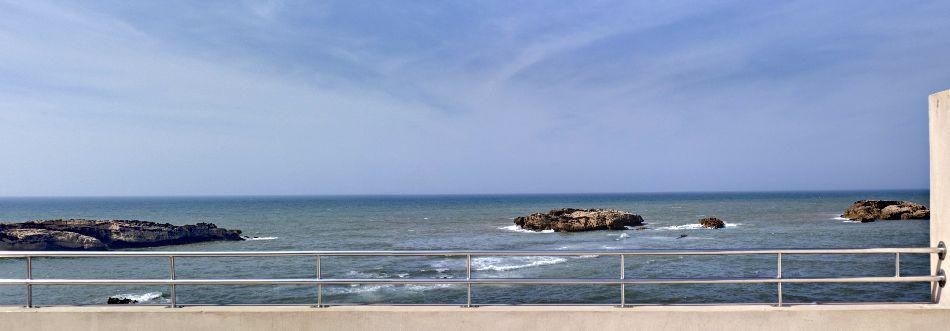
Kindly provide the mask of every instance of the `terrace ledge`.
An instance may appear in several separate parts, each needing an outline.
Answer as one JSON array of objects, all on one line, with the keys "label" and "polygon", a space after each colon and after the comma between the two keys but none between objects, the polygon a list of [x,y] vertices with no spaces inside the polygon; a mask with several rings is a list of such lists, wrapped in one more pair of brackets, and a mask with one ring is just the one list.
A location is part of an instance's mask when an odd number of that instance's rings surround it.
[{"label": "terrace ledge", "polygon": [[930,304],[852,304],[844,305],[824,304],[820,305],[795,305],[780,307],[765,305],[706,305],[613,307],[595,306],[488,306],[472,308],[445,306],[340,306],[321,308],[294,306],[210,306],[175,308],[122,306],[118,307],[52,307],[30,308],[0,307],[0,320],[4,326],[13,326],[17,329],[39,331],[133,329],[138,331],[169,330],[445,330],[448,325],[455,331],[514,330],[534,329],[557,330],[808,330],[950,330],[950,307]]}]

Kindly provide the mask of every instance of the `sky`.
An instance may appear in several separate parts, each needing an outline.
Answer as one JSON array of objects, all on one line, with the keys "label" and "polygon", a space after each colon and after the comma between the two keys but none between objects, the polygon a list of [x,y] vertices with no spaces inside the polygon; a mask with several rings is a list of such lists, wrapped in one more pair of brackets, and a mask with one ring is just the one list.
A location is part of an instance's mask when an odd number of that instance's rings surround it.
[{"label": "sky", "polygon": [[950,87],[950,2],[946,1],[132,1],[0,1],[0,196],[285,195],[330,194],[442,194],[919,189],[929,187],[927,95]]}]

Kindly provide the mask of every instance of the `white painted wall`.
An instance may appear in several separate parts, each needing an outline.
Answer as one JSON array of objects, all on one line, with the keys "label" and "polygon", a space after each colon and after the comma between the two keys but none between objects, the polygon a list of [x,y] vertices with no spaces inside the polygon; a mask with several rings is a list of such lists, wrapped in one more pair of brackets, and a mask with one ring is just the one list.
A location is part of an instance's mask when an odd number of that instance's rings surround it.
[{"label": "white painted wall", "polygon": [[[931,246],[936,246],[941,242],[950,244],[950,89],[929,95],[930,165],[930,207],[931,211],[930,230]],[[950,306],[950,291],[943,291],[935,289],[938,303],[943,306]],[[931,264],[935,272],[940,269],[947,270],[949,258],[942,261],[933,256]]]}]

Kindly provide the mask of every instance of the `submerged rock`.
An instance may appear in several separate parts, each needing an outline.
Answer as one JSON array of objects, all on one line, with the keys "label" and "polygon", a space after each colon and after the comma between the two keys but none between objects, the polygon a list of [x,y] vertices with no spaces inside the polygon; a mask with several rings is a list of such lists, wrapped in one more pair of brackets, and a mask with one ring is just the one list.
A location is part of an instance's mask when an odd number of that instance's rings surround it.
[{"label": "submerged rock", "polygon": [[706,217],[708,218],[703,218],[699,220],[699,224],[704,228],[711,228],[715,229],[724,228],[725,226],[725,222],[715,217]]},{"label": "submerged rock", "polygon": [[854,221],[867,222],[872,222],[875,220],[888,220],[929,219],[930,216],[929,209],[923,205],[907,201],[871,200],[859,200],[852,204],[841,216]]},{"label": "submerged rock", "polygon": [[99,250],[113,248],[147,247],[224,240],[242,240],[240,230],[231,230],[220,228],[211,223],[177,226],[171,224],[132,220],[99,220],[70,219],[66,220],[40,220],[21,223],[0,223],[0,250]]},{"label": "submerged rock", "polygon": [[137,302],[139,301],[128,298],[110,297],[109,297],[107,301],[107,304],[132,304],[139,303]]},{"label": "submerged rock", "polygon": [[622,230],[629,226],[638,226],[643,224],[643,217],[625,211],[606,209],[583,209],[565,208],[550,211],[546,213],[536,213],[526,216],[515,218],[514,223],[524,229],[536,231],[551,230],[559,232],[568,232],[598,230]]}]

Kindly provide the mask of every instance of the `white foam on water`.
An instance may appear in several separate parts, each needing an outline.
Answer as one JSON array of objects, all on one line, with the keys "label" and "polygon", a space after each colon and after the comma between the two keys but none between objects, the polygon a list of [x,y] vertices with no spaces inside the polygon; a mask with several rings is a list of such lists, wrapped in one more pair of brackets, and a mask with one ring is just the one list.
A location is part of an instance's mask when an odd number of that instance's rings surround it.
[{"label": "white foam on water", "polygon": [[[397,285],[366,285],[352,284],[346,287],[332,287],[325,290],[327,293],[334,294],[351,294],[375,292],[382,290],[395,289]],[[406,289],[417,292],[443,288],[452,287],[454,284],[434,284],[432,285],[398,285],[401,288],[397,290]]]},{"label": "white foam on water", "polygon": [[614,240],[621,240],[627,238],[631,237],[628,235],[630,234],[625,233],[623,233],[616,239]]},{"label": "white foam on water", "polygon": [[[397,285],[387,284],[377,285],[350,284],[346,286],[332,286],[326,289],[327,293],[332,294],[353,294],[373,292],[396,287]],[[347,276],[354,278],[367,279],[391,278],[387,273],[367,273],[354,270],[347,271]],[[413,291],[420,291],[432,289],[441,288],[452,284],[435,284],[433,285],[398,285]],[[394,275],[399,278],[405,278],[411,275],[408,273],[399,273]],[[438,268],[437,271],[441,273],[449,269]],[[426,268],[420,271],[427,271]],[[453,278],[451,277],[442,277],[445,278]]]},{"label": "white foam on water", "polygon": [[566,262],[568,260],[562,257],[546,256],[533,257],[529,256],[520,256],[516,257],[481,257],[472,259],[472,266],[474,270],[506,271],[531,267],[550,265]]},{"label": "white foam on water", "polygon": [[552,229],[548,230],[536,231],[529,230],[520,228],[518,225],[509,225],[511,226],[506,226],[498,227],[498,229],[516,232],[525,233],[553,233],[556,232]]},{"label": "white foam on water", "polygon": [[419,270],[423,272],[434,271],[440,274],[445,273],[449,271],[451,266],[457,266],[457,261],[449,260],[440,260],[429,263],[430,268],[424,269]]},{"label": "white foam on water", "polygon": [[331,293],[337,293],[350,294],[370,292],[374,292],[380,290],[384,288],[392,287],[394,285],[368,285],[352,284],[347,287],[339,288],[341,287],[332,287],[325,289],[326,292]]},{"label": "white foam on water", "polygon": [[850,219],[839,216],[835,216],[837,217],[832,218],[832,220],[848,221],[852,221]]},{"label": "white foam on water", "polygon": [[266,237],[243,237],[245,240],[250,241],[269,240],[274,240],[278,239],[278,237],[268,236]]},{"label": "white foam on water", "polygon": [[368,279],[378,279],[393,278],[393,276],[400,278],[404,278],[409,276],[411,274],[405,273],[389,274],[384,272],[382,273],[369,273],[353,270],[347,271],[347,276],[351,278]]},{"label": "white foam on water", "polygon": [[[658,228],[655,230],[686,230],[699,229],[703,229],[703,226],[699,224],[685,224],[683,225],[676,225]],[[725,226],[726,228],[737,227],[743,223],[726,223]]]},{"label": "white foam on water", "polygon": [[447,288],[455,286],[459,286],[458,285],[448,284],[436,284],[432,285],[405,285],[402,287],[411,291],[416,291],[416,292],[436,289]]},{"label": "white foam on water", "polygon": [[135,301],[138,303],[146,303],[153,300],[161,298],[163,294],[162,292],[149,292],[142,294],[122,294],[113,296],[113,297],[123,299],[130,299]]},{"label": "white foam on water", "polygon": [[659,229],[666,230],[683,230],[694,229],[698,229],[702,228],[702,225],[698,224],[686,224],[684,225],[676,225],[659,228]]}]

